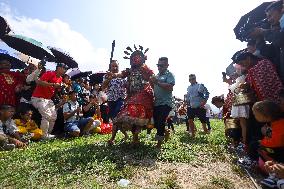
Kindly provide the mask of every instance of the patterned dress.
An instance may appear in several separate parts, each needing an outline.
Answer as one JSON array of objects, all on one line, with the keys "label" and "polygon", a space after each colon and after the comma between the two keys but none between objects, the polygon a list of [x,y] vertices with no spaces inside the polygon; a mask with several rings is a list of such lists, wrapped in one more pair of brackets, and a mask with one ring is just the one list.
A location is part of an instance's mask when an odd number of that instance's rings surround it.
[{"label": "patterned dress", "polygon": [[272,100],[276,102],[280,102],[279,93],[279,91],[284,88],[283,87],[282,83],[276,71],[276,69],[272,62],[268,60],[262,60],[258,62],[258,63],[248,70],[247,78],[246,79],[250,85],[252,89],[256,92],[257,98],[258,101],[267,100]]},{"label": "patterned dress", "polygon": [[11,105],[15,107],[17,104],[17,99],[15,90],[19,85],[23,85],[23,83],[25,80],[25,78],[23,74],[16,72],[7,71],[1,70],[0,73],[0,105]]},{"label": "patterned dress", "polygon": [[137,69],[138,70],[131,69],[127,72],[124,73],[127,78],[127,82],[128,88],[127,97],[124,105],[122,109],[112,123],[121,125],[124,129],[131,129],[135,126],[142,127],[147,125],[152,118],[153,110],[153,103],[154,101],[153,90],[149,82],[148,83],[149,78],[153,75],[153,71],[151,70],[144,64],[141,68]]}]

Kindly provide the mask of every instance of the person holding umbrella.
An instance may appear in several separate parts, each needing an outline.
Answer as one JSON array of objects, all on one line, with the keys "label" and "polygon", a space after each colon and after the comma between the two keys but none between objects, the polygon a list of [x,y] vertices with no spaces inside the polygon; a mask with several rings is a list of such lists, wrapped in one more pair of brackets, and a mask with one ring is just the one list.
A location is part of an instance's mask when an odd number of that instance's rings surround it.
[{"label": "person holding umbrella", "polygon": [[37,86],[34,91],[31,100],[33,106],[38,110],[42,117],[41,122],[40,128],[42,129],[43,133],[43,138],[45,139],[49,139],[54,138],[54,135],[49,134],[52,132],[57,116],[57,115],[54,103],[51,99],[54,94],[56,89],[61,87],[62,77],[65,73],[68,68],[65,64],[61,63],[58,63],[55,71],[49,71],[43,74],[37,82]]}]

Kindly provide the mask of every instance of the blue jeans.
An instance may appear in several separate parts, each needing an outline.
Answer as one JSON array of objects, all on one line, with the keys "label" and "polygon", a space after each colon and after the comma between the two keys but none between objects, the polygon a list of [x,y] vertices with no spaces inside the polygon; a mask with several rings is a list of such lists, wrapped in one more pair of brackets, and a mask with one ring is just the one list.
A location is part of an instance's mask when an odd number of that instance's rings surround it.
[{"label": "blue jeans", "polygon": [[109,110],[109,117],[112,119],[116,117],[119,112],[120,112],[121,108],[122,107],[124,102],[122,98],[117,99],[119,100],[114,101],[110,101],[108,102]]},{"label": "blue jeans", "polygon": [[91,118],[80,118],[82,119],[70,122],[66,122],[65,125],[64,129],[66,132],[70,132],[79,131],[85,128],[88,123],[89,122]]}]

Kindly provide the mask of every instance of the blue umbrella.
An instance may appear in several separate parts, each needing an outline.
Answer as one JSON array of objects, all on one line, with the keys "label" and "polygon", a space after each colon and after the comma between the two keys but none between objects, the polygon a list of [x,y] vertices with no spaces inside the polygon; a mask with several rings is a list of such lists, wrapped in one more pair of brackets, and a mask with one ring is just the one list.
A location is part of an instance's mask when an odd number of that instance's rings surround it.
[{"label": "blue umbrella", "polygon": [[0,49],[0,60],[8,60],[11,64],[11,69],[24,69],[26,67],[28,66],[24,63],[24,62],[13,56],[9,54],[10,53],[6,50]]}]

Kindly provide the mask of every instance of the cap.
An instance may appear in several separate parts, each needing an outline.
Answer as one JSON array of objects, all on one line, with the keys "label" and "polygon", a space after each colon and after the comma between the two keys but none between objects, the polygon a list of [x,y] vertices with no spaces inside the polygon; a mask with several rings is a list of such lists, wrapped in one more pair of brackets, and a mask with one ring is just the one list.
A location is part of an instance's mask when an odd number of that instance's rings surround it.
[{"label": "cap", "polygon": [[67,69],[69,68],[66,64],[62,63],[58,63],[56,67],[61,67]]}]

